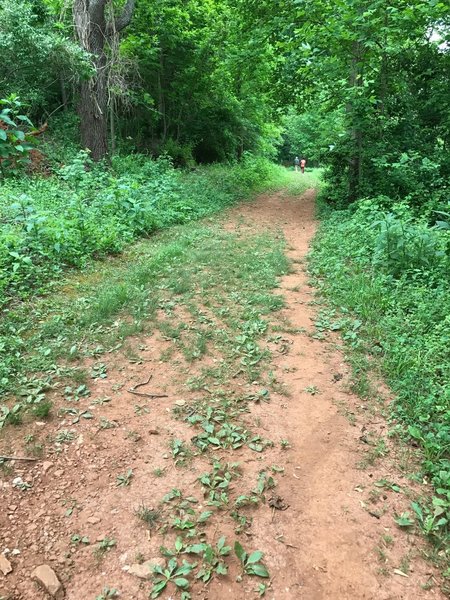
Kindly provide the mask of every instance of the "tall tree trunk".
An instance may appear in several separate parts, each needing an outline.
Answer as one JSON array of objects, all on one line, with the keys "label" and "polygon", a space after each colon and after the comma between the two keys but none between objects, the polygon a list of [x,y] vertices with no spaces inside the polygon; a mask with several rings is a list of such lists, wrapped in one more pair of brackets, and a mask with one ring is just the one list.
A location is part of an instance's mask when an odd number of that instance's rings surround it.
[{"label": "tall tree trunk", "polygon": [[94,75],[87,81],[81,83],[79,110],[81,122],[81,137],[82,145],[90,150],[92,159],[96,161],[100,160],[106,156],[108,151],[108,91],[107,86],[109,65],[107,59],[105,48],[118,33],[130,23],[134,10],[135,0],[127,0],[121,16],[117,18],[106,19],[105,11],[108,0],[74,0],[73,13],[75,28],[81,46],[93,56]]},{"label": "tall tree trunk", "polygon": [[357,89],[363,86],[362,74],[362,67],[363,53],[361,43],[356,40],[353,44],[349,78],[349,86],[352,91],[353,98],[347,103],[346,108],[347,116],[350,122],[350,136],[352,143],[351,153],[349,159],[349,168],[348,197],[350,203],[358,200],[362,178],[363,131],[362,130],[361,116],[355,108],[355,100],[357,97]]}]

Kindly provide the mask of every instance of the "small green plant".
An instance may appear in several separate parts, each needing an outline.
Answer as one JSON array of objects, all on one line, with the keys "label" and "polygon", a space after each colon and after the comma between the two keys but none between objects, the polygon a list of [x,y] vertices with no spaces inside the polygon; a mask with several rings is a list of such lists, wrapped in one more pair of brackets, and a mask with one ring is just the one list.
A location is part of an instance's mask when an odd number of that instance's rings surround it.
[{"label": "small green plant", "polygon": [[128,469],[125,474],[119,474],[116,478],[116,487],[125,487],[129,486],[133,477],[133,471],[132,469]]},{"label": "small green plant", "polygon": [[93,419],[93,414],[86,410],[80,410],[71,407],[65,408],[60,409],[59,414],[67,414],[73,417],[71,423],[74,424],[78,423],[82,419]]},{"label": "small green plant", "polygon": [[234,545],[234,550],[237,557],[241,564],[242,570],[244,574],[257,576],[264,578],[269,578],[269,573],[266,567],[261,561],[264,555],[261,551],[255,551],[249,554],[244,549],[240,543],[237,540]]},{"label": "small green plant", "polygon": [[151,598],[154,599],[158,598],[170,583],[174,584],[177,590],[186,591],[189,589],[189,580],[185,577],[189,575],[195,566],[186,561],[185,561],[179,566],[176,558],[171,558],[168,562],[166,568],[156,565],[154,568],[154,573],[153,586],[151,592]]},{"label": "small green plant", "polygon": [[144,504],[141,504],[137,510],[135,510],[135,515],[145,523],[149,529],[153,529],[161,518],[161,512],[152,508],[148,507]]},{"label": "small green plant", "polygon": [[68,443],[73,440],[75,439],[75,431],[66,429],[62,429],[56,434],[55,438],[55,442],[60,443],[58,444]]},{"label": "small green plant", "polygon": [[283,450],[289,449],[291,446],[289,441],[285,439],[281,439],[283,440],[280,440],[280,445]]},{"label": "small green plant", "polygon": [[267,591],[268,587],[267,585],[263,583],[259,583],[255,589],[254,591],[258,593],[259,597],[264,597]]},{"label": "small green plant", "polygon": [[153,470],[153,472],[154,476],[159,478],[165,475],[166,470],[167,469],[158,467]]},{"label": "small green plant", "polygon": [[90,543],[89,537],[85,536],[83,536],[80,534],[73,534],[71,537],[71,544],[76,545],[82,544],[87,545],[91,544]]},{"label": "small green plant", "polygon": [[106,537],[101,540],[97,545],[94,550],[94,555],[97,560],[101,560],[104,556],[109,551],[116,546],[116,540],[112,538]]},{"label": "small green plant", "polygon": [[120,595],[118,590],[115,588],[104,587],[100,595],[96,596],[96,600],[108,600],[112,598],[116,598]]},{"label": "small green plant", "polygon": [[227,567],[223,559],[230,554],[232,548],[226,545],[226,539],[223,535],[218,541],[216,547],[206,543],[195,544],[187,547],[186,552],[198,555],[202,560],[202,564],[196,576],[197,579],[201,579],[203,582],[207,583],[214,574],[219,575],[226,575],[228,571]]},{"label": "small green plant", "polygon": [[178,466],[185,466],[187,462],[192,456],[192,452],[185,443],[181,440],[177,439],[173,439],[170,443],[170,447],[172,455],[175,460],[175,464]]},{"label": "small green plant", "polygon": [[102,430],[110,429],[115,428],[117,427],[117,423],[108,419],[104,417],[101,417],[100,420],[99,425],[99,429]]},{"label": "small green plant", "polygon": [[44,401],[34,406],[31,412],[36,419],[47,419],[50,415],[51,410],[54,404],[50,401]]},{"label": "small green plant", "polygon": [[92,404],[95,405],[99,405],[101,406],[111,401],[111,397],[105,396],[101,397],[100,397],[92,401]]},{"label": "small green plant", "polygon": [[397,525],[402,528],[406,528],[410,527],[414,524],[414,520],[411,518],[411,514],[408,510],[400,515],[396,514],[394,520]]},{"label": "small green plant", "polygon": [[314,396],[320,393],[320,390],[314,385],[310,385],[305,388],[305,392],[306,392]]}]

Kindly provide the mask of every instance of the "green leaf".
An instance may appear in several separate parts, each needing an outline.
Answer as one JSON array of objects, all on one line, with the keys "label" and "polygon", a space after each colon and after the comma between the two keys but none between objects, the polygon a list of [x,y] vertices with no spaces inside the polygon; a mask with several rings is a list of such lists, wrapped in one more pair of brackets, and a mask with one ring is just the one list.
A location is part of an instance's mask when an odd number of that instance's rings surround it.
[{"label": "green leaf", "polygon": [[394,521],[401,527],[408,527],[412,525],[413,525],[413,521],[410,517],[410,513],[408,512],[404,512],[406,513],[402,513],[402,515],[398,516],[397,514],[395,518],[394,517]]},{"label": "green leaf", "polygon": [[257,563],[255,564],[249,565],[245,572],[248,574],[258,576],[264,578],[269,578],[269,573],[266,567],[261,563]]},{"label": "green leaf", "polygon": [[263,552],[259,551],[254,551],[256,552],[251,553],[248,558],[247,561],[248,564],[251,564],[259,562],[263,557]]},{"label": "green leaf", "polygon": [[202,543],[198,544],[194,544],[190,546],[189,545],[186,549],[187,553],[200,554],[204,552],[206,548],[206,544]]},{"label": "green leaf", "polygon": [[160,595],[167,585],[167,580],[161,580],[159,581],[154,583],[153,587],[152,588],[151,598],[154,599],[158,597]]},{"label": "green leaf", "polygon": [[6,131],[5,131],[2,129],[0,129],[0,139],[6,141],[7,139],[7,135]]},{"label": "green leaf", "polygon": [[189,586],[189,582],[187,579],[180,577],[178,577],[173,580],[176,586],[181,588],[184,589],[188,588]]},{"label": "green leaf", "polygon": [[242,546],[238,541],[235,541],[234,548],[235,553],[238,559],[243,563],[245,562],[247,555]]},{"label": "green leaf", "polygon": [[227,572],[227,567],[223,562],[219,562],[215,570],[218,575],[226,575],[228,571]]},{"label": "green leaf", "polygon": [[200,515],[197,522],[199,523],[203,523],[207,521],[213,513],[213,511],[205,511],[200,514]]}]

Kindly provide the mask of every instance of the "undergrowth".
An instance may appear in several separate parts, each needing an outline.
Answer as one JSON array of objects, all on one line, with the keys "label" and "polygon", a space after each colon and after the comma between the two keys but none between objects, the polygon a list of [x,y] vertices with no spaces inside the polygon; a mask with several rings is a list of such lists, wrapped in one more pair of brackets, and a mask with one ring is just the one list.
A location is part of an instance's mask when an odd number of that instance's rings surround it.
[{"label": "undergrowth", "polygon": [[449,321],[450,309],[450,236],[444,222],[430,228],[428,222],[415,216],[405,204],[394,205],[389,212],[383,211],[382,201],[365,200],[347,210],[328,214],[315,241],[310,261],[310,270],[321,293],[334,308],[332,318],[342,332],[350,350],[350,361],[354,369],[356,391],[365,395],[370,394],[370,384],[367,374],[370,369],[379,368],[394,392],[394,400],[390,407],[392,422],[392,434],[400,436],[413,447],[421,447],[423,477],[433,485],[433,497],[411,505],[418,523],[435,545],[440,557],[447,561],[450,551],[450,352]]},{"label": "undergrowth", "polygon": [[52,282],[59,279],[65,268],[84,268],[91,258],[99,258],[121,253],[132,241],[173,225],[184,223],[215,213],[256,192],[274,185],[279,186],[289,179],[287,171],[262,158],[246,155],[240,163],[199,168],[189,172],[175,170],[167,159],[152,160],[140,155],[114,157],[111,168],[89,162],[86,153],[82,152],[49,177],[24,177],[6,180],[0,186],[0,307],[7,305],[13,299],[24,299],[38,292],[48,292]]}]

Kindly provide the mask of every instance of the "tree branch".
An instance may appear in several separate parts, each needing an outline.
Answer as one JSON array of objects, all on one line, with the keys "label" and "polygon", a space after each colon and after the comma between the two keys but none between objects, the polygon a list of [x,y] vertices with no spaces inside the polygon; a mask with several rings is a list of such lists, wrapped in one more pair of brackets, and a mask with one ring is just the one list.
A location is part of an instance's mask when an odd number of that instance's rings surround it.
[{"label": "tree branch", "polygon": [[114,32],[120,32],[129,25],[134,12],[135,6],[135,0],[127,0],[122,12],[120,16],[114,20],[114,23],[109,23],[107,29],[107,33],[110,34]]}]

